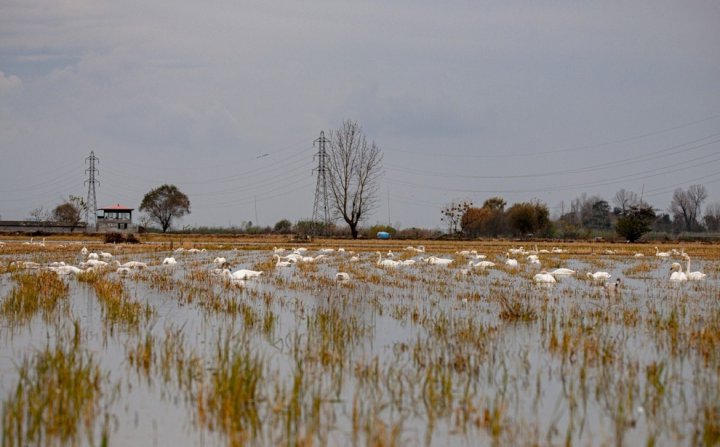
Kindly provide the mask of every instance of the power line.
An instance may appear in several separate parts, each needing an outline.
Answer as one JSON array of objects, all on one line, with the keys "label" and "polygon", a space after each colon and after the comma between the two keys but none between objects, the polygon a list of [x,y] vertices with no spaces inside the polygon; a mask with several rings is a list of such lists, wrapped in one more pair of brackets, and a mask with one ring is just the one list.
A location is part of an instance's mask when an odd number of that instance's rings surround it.
[{"label": "power line", "polygon": [[[707,161],[693,165],[678,168],[676,164],[653,169],[633,174],[606,180],[540,188],[526,189],[500,190],[476,190],[460,188],[449,188],[440,186],[390,180],[388,182],[393,184],[417,188],[435,190],[441,190],[451,192],[500,194],[505,193],[549,192],[564,191],[584,187],[605,186],[629,180],[638,180],[672,173],[703,166],[720,161],[720,157],[712,160]],[[709,154],[698,159],[701,159],[718,154]],[[698,160],[697,159],[681,162],[685,163]],[[661,172],[653,174],[648,173],[665,170]]]},{"label": "power line", "polygon": [[[667,133],[720,118],[720,114],[715,114],[708,117],[657,130],[600,143],[582,145],[561,149],[557,149],[545,151],[518,153],[506,153],[496,156],[484,156],[462,155],[465,158],[490,159],[500,159],[530,157],[573,152],[579,152],[640,140],[648,137],[655,136]],[[445,152],[438,152],[430,153],[395,149],[394,152],[407,153],[417,156],[440,157],[448,157],[455,158],[459,155]]]},{"label": "power line", "polygon": [[554,177],[559,175],[583,173],[615,168],[632,164],[640,163],[655,159],[668,157],[668,156],[687,152],[697,150],[720,142],[720,138],[694,146],[689,148],[685,147],[714,137],[720,136],[719,132],[691,141],[675,145],[655,151],[649,154],[644,154],[622,159],[582,167],[573,169],[568,169],[538,173],[527,174],[485,175],[471,175],[440,173],[416,170],[405,168],[400,168],[390,165],[388,169],[409,174],[445,178],[489,179],[511,179],[545,177]]}]

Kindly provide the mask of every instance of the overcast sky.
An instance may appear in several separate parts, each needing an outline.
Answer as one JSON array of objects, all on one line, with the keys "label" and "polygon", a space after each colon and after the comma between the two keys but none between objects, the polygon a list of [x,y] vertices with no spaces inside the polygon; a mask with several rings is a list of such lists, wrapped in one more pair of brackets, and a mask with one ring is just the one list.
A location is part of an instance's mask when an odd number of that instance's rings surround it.
[{"label": "overcast sky", "polygon": [[87,196],[85,159],[92,149],[100,160],[97,193],[98,207],[120,203],[137,209],[145,192],[164,183],[173,183],[189,196],[192,210],[178,225],[238,225],[248,220],[268,226],[285,217],[293,221],[311,216],[315,186],[313,142],[321,131],[339,127],[344,119],[356,120],[384,152],[384,175],[380,189],[380,205],[366,222],[438,228],[443,204],[465,198],[478,204],[498,194],[510,203],[540,199],[556,214],[579,194],[599,195],[609,201],[620,188],[635,191],[659,209],[667,209],[674,189],[700,183],[708,187],[709,203],[720,202],[720,1],[641,0],[629,2],[331,1],[168,1],[3,0],[0,4],[0,215],[4,220],[26,218],[35,207],[53,208],[70,194]]}]

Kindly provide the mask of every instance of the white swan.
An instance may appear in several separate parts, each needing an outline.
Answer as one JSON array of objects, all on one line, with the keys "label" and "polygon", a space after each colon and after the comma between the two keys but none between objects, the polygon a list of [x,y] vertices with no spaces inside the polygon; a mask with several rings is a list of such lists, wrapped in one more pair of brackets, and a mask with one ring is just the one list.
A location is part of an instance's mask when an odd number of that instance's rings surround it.
[{"label": "white swan", "polygon": [[163,259],[162,264],[165,265],[176,265],[177,263],[177,262],[174,257],[167,257]]},{"label": "white swan", "polygon": [[669,279],[672,282],[684,282],[688,280],[687,276],[682,270],[681,264],[677,263],[673,263],[670,270],[672,272]]},{"label": "white swan", "polygon": [[485,269],[487,268],[494,267],[496,264],[490,261],[481,261],[477,263],[473,263],[472,261],[469,261],[468,264],[470,267],[475,268]]},{"label": "white swan", "polygon": [[376,265],[383,267],[395,268],[399,266],[400,262],[388,259],[383,260],[381,256],[381,253],[379,251],[375,253],[378,255],[378,259],[376,263]]},{"label": "white swan", "polygon": [[99,259],[99,255],[96,253],[89,253],[87,258],[92,260],[92,259],[96,260]]},{"label": "white swan", "polygon": [[282,261],[279,255],[278,254],[274,254],[272,259],[277,259],[275,266],[277,268],[290,267],[293,263],[290,261]]},{"label": "white swan", "polygon": [[259,276],[264,273],[261,271],[257,271],[245,269],[241,269],[233,272],[226,268],[223,271],[223,275],[227,276],[229,279],[236,280],[243,280]]},{"label": "white swan", "polygon": [[48,269],[59,275],[79,274],[84,272],[84,270],[74,266],[68,265],[61,265],[63,266],[51,267]]},{"label": "white swan", "polygon": [[118,260],[114,261],[114,262],[117,267],[122,268],[143,269],[148,267],[147,263],[136,261],[129,261],[123,264],[120,264]]},{"label": "white swan", "polygon": [[216,257],[213,261],[213,263],[217,265],[221,265],[227,263],[227,259],[224,257]]},{"label": "white swan", "polygon": [[696,281],[700,280],[704,280],[707,276],[705,273],[698,271],[692,272],[691,269],[691,263],[690,256],[686,255],[685,256],[685,257],[687,261],[687,273],[686,275],[688,280]]},{"label": "white swan", "polygon": [[113,255],[111,253],[105,252],[100,252],[99,255],[102,258],[107,260],[112,259]]},{"label": "white swan", "polygon": [[656,253],[655,255],[656,257],[667,258],[671,256],[669,252],[660,252],[657,246],[655,247]]},{"label": "white swan", "polygon": [[535,283],[544,284],[551,284],[556,283],[556,280],[554,276],[544,270],[539,273],[535,275],[534,275],[533,279]]},{"label": "white swan", "polygon": [[83,255],[84,256],[88,254],[88,249],[84,246],[83,246],[80,252],[82,256]]},{"label": "white swan", "polygon": [[273,247],[273,251],[275,254],[279,254],[285,252],[285,248],[283,248]]},{"label": "white swan", "polygon": [[424,253],[425,251],[425,247],[422,245],[421,245],[416,248],[417,247],[409,246],[405,247],[405,250],[409,251],[413,251],[419,253]]},{"label": "white swan", "polygon": [[594,281],[600,281],[607,280],[612,276],[609,272],[599,271],[594,273],[588,272],[586,276]]},{"label": "white swan", "polygon": [[452,263],[454,259],[440,258],[434,256],[430,256],[430,257],[424,259],[425,261],[426,262],[432,265],[442,265],[446,266]]},{"label": "white swan", "polygon": [[632,255],[636,258],[640,258],[644,257],[644,254],[639,252]]},{"label": "white swan", "polygon": [[510,268],[517,268],[518,266],[518,261],[515,259],[510,258],[510,253],[506,253],[506,256],[507,258],[505,262],[505,265]]},{"label": "white swan", "polygon": [[284,257],[281,258],[294,263],[295,263],[301,260],[302,260],[303,256],[300,254],[296,253],[292,253],[288,255],[287,255]]},{"label": "white swan", "polygon": [[351,279],[349,274],[345,272],[338,272],[335,277],[336,281],[350,281],[350,279]]},{"label": "white swan", "polygon": [[558,268],[549,273],[554,276],[570,276],[576,273],[575,271],[567,268]]},{"label": "white swan", "polygon": [[88,259],[87,261],[80,264],[81,268],[92,267],[104,267],[109,266],[107,262],[95,259]]}]

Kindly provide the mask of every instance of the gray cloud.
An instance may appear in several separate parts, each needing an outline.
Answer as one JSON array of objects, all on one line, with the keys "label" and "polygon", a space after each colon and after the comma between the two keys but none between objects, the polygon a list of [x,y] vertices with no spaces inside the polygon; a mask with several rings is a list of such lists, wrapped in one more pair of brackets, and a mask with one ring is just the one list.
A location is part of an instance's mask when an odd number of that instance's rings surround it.
[{"label": "gray cloud", "polygon": [[[255,203],[261,224],[309,216],[312,209],[312,141],[322,129],[336,128],[345,117],[357,120],[386,153],[383,203],[390,194],[390,220],[408,225],[438,226],[440,204],[462,196],[480,202],[489,195],[503,194],[510,202],[538,198],[553,207],[582,193],[599,194],[608,199],[620,188],[649,191],[656,206],[666,208],[674,188],[699,178],[708,186],[711,201],[719,201],[717,145],[672,152],[673,156],[605,168],[604,163],[683,144],[720,130],[720,91],[716,88],[720,73],[720,11],[713,1],[608,3],[438,2],[217,2],[212,5],[175,1],[102,3],[78,1],[6,1],[0,9],[0,142],[6,162],[0,166],[0,191],[27,184],[25,191],[1,193],[0,210],[3,218],[21,218],[38,205],[53,206],[59,195],[83,194],[83,161],[91,149],[101,158],[99,201],[139,204],[143,193],[163,182],[174,182],[192,192],[193,212],[184,222],[222,225],[255,219]],[[385,202],[369,220],[387,221]],[[568,171],[549,178],[532,175],[560,168]],[[596,167],[577,174],[579,167]]]}]

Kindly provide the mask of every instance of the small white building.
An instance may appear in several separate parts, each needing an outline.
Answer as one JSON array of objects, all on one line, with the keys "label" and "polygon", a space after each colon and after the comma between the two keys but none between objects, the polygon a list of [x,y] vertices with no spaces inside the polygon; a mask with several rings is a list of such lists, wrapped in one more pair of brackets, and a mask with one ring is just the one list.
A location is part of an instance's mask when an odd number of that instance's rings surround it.
[{"label": "small white building", "polygon": [[96,226],[98,232],[133,232],[138,230],[132,222],[132,213],[133,209],[117,204],[116,205],[98,209],[97,222]]}]

